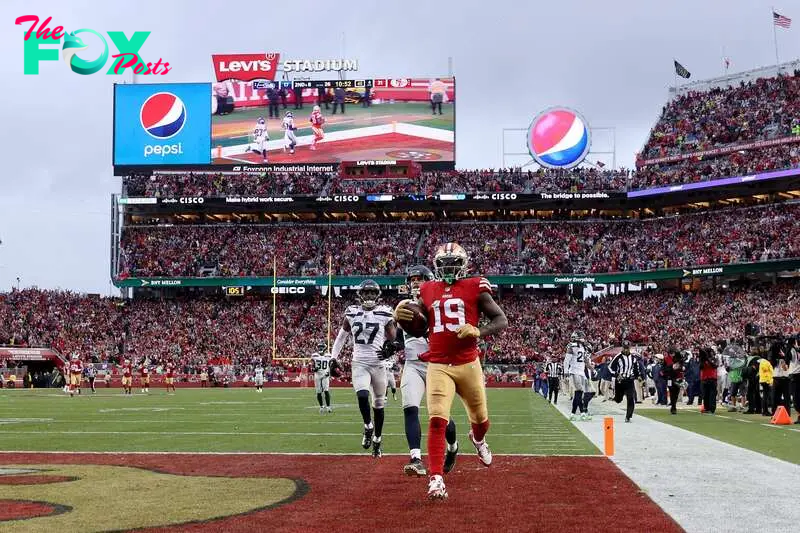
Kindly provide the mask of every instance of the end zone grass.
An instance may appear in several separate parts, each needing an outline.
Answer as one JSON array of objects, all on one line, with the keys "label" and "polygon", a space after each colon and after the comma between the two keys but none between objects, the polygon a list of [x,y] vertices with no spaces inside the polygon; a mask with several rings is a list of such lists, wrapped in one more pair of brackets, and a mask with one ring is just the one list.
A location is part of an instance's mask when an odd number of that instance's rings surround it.
[{"label": "end zone grass", "polygon": [[668,410],[643,409],[637,410],[637,414],[737,446],[800,465],[800,425],[782,426],[769,425],[770,418],[759,415],[751,415],[724,412],[718,409],[715,415],[702,414],[694,410],[680,410],[677,415],[670,415]]},{"label": "end zone grass", "polygon": [[[360,441],[362,425],[352,390],[343,388],[332,389],[335,413],[320,415],[313,388],[266,389],[260,394],[251,389],[179,389],[175,396],[158,389],[148,395],[123,396],[118,389],[99,389],[97,395],[85,394],[71,398],[55,389],[0,391],[0,449],[7,451],[222,452],[342,453],[364,454]],[[599,455],[599,450],[542,398],[529,389],[488,389],[491,428],[488,439],[495,454],[554,455]],[[389,400],[384,431],[384,452],[407,454],[399,389],[398,400]],[[456,401],[453,408],[461,446],[469,446],[467,435],[469,426],[462,406]],[[424,434],[426,427],[426,412],[423,406],[421,415]]]}]

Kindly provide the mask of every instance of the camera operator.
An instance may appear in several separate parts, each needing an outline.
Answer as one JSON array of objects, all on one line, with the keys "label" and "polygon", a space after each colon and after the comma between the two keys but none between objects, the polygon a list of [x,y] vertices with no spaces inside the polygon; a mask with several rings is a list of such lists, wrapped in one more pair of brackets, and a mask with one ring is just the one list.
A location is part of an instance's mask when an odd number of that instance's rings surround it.
[{"label": "camera operator", "polygon": [[790,358],[788,354],[788,348],[782,339],[773,343],[770,349],[770,362],[774,368],[773,377],[773,413],[776,412],[779,405],[783,405],[786,409],[788,414],[791,416],[791,399],[790,394],[791,384],[789,376],[789,368]]},{"label": "camera operator", "polygon": [[789,354],[789,374],[792,384],[794,403],[795,408],[798,414],[798,417],[794,424],[800,424],[800,350],[798,347],[798,337],[795,336],[788,339],[787,343],[787,347]]},{"label": "camera operator", "polygon": [[668,389],[670,398],[670,413],[676,416],[677,412],[676,406],[680,393],[681,385],[683,381],[686,362],[685,355],[675,348],[669,350],[664,360],[664,364],[662,370],[662,375],[666,381],[666,385]]},{"label": "camera operator", "polygon": [[717,389],[717,371],[718,363],[716,355],[712,348],[708,347],[702,347],[699,352],[700,377],[702,394],[702,399],[704,410],[701,412],[714,414],[716,409]]}]

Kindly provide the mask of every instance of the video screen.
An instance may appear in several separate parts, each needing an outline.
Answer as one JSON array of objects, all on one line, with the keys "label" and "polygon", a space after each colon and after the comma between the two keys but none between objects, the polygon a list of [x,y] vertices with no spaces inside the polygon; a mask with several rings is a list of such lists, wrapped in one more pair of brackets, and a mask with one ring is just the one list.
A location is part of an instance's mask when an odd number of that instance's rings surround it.
[{"label": "video screen", "polygon": [[412,160],[421,163],[455,163],[455,80],[451,78],[398,78],[394,79],[286,81],[243,81],[229,80],[212,84],[212,104],[211,165],[239,165],[316,164],[348,162]]}]

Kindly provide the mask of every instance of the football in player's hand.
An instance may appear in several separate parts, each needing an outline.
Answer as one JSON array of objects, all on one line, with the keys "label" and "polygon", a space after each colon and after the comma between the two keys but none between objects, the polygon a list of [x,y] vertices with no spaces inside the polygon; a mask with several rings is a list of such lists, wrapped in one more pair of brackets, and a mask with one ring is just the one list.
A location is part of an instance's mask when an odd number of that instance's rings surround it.
[{"label": "football in player's hand", "polygon": [[399,319],[398,322],[403,331],[414,337],[422,337],[426,335],[428,330],[428,325],[427,316],[423,308],[418,304],[414,302],[406,302],[403,306],[403,308],[411,312],[413,315],[411,319]]}]

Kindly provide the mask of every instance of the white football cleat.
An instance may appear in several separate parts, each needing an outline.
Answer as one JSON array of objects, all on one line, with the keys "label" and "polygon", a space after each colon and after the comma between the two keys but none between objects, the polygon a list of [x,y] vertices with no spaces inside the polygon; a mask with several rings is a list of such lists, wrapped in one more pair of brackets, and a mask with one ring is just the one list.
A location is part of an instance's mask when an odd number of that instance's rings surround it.
[{"label": "white football cleat", "polygon": [[492,454],[485,440],[479,442],[475,440],[474,436],[472,431],[469,432],[469,437],[471,441],[475,447],[480,461],[484,466],[489,467],[492,462]]},{"label": "white football cleat", "polygon": [[428,498],[434,500],[445,500],[449,497],[444,483],[442,475],[434,475],[429,478]]},{"label": "white football cleat", "polygon": [[325,409],[324,407],[320,407],[319,409],[319,413],[321,414],[325,414]]}]

